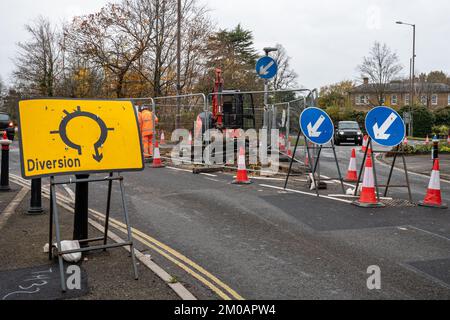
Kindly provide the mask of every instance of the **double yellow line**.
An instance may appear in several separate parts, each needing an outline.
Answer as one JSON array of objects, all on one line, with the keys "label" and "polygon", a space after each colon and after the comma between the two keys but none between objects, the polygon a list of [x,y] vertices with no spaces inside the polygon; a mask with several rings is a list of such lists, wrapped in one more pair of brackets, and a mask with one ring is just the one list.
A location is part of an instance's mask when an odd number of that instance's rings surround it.
[{"label": "double yellow line", "polygon": [[[209,288],[220,297],[225,300],[231,300],[235,299],[239,300],[243,300],[245,299],[234,290],[212,274],[182,254],[150,236],[132,227],[133,238],[155,251],[179,267],[202,283]],[[125,234],[127,234],[126,225],[114,219],[110,219],[110,225]],[[102,221],[104,221],[105,217],[104,215],[93,210],[89,210],[92,214]]]},{"label": "double yellow line", "polygon": [[[199,281],[214,292],[216,295],[225,300],[245,300],[237,292],[215,276],[193,261],[182,254],[163,243],[135,228],[131,228],[133,237],[144,245],[153,250],[174,264]],[[127,236],[127,228],[125,224],[115,219],[110,218],[110,225]],[[92,209],[89,209],[90,213],[98,220],[104,222],[106,217],[105,215]],[[29,185],[28,181],[23,179],[19,176],[11,175],[17,183]],[[72,200],[60,195],[57,198],[68,204],[72,204]],[[48,190],[44,190],[48,193]]]}]

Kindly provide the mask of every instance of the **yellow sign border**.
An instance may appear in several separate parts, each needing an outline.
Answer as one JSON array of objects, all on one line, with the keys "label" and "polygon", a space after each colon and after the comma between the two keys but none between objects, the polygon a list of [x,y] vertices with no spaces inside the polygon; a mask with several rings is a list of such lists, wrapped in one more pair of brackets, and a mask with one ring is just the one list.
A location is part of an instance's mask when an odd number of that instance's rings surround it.
[{"label": "yellow sign border", "polygon": [[[20,155],[20,163],[22,177],[29,180],[51,177],[74,175],[85,175],[105,173],[124,172],[142,172],[145,168],[145,161],[143,152],[143,148],[142,139],[140,135],[138,122],[139,123],[137,111],[133,103],[132,99],[98,99],[76,98],[67,98],[45,97],[40,98],[34,98],[19,100],[17,107],[18,113],[18,127]],[[58,173],[27,176],[25,173],[25,162],[22,141],[22,136],[21,115],[19,106],[21,102],[32,101],[37,101],[40,100],[47,100],[84,101],[89,101],[96,102],[94,101],[111,102],[128,102],[132,103],[134,116],[138,130],[137,131],[140,149],[142,168],[128,168],[116,169],[102,170],[80,171],[75,171]]]}]

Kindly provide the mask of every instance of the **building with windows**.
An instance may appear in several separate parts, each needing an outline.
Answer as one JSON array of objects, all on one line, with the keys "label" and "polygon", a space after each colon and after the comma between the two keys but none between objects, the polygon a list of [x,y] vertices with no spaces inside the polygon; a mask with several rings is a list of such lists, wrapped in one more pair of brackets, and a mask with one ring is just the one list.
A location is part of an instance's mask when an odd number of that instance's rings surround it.
[{"label": "building with windows", "polygon": [[[431,109],[437,109],[450,106],[450,85],[441,83],[433,83],[419,82],[415,84],[415,103],[425,106]],[[368,78],[364,78],[364,83],[361,85],[354,88],[348,92],[348,97],[351,105],[356,109],[366,111],[375,106],[379,105],[377,94],[380,90],[377,90],[377,85],[373,84],[370,84]],[[399,109],[399,108],[410,105],[410,97],[411,85],[409,82],[393,81],[384,87],[384,94],[381,100],[384,105]]]}]

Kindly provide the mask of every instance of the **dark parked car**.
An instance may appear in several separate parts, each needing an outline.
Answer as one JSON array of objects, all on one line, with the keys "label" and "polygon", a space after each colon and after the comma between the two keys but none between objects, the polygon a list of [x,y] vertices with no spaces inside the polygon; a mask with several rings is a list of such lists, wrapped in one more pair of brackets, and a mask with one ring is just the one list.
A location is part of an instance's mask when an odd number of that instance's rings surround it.
[{"label": "dark parked car", "polygon": [[363,134],[360,128],[358,123],[354,121],[340,121],[337,126],[334,137],[335,145],[339,145],[342,143],[352,143],[356,145],[362,145],[363,141]]},{"label": "dark parked car", "polygon": [[0,132],[1,136],[0,138],[3,137],[3,132],[6,131],[9,140],[14,140],[15,132],[15,128],[13,123],[9,115],[4,113],[0,113]]}]

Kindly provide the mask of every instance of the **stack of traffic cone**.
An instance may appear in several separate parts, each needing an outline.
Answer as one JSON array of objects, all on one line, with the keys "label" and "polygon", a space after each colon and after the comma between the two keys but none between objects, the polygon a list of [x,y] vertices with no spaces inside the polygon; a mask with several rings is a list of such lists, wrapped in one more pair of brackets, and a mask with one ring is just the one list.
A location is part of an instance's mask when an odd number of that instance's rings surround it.
[{"label": "stack of traffic cone", "polygon": [[427,192],[425,199],[418,204],[421,206],[446,209],[447,205],[442,202],[441,192],[440,187],[440,176],[439,159],[435,159]]},{"label": "stack of traffic cone", "polygon": [[362,151],[362,152],[366,152],[368,145],[368,137],[366,134],[363,139]]},{"label": "stack of traffic cone", "polygon": [[162,163],[161,159],[159,145],[157,141],[155,147],[154,152],[152,168],[163,168],[164,166]]},{"label": "stack of traffic cone", "polygon": [[239,156],[238,161],[238,170],[236,179],[231,183],[236,184],[250,184],[252,183],[248,177],[246,166],[246,161],[245,148],[241,147]]},{"label": "stack of traffic cone", "polygon": [[349,182],[357,182],[358,180],[357,168],[356,157],[356,149],[352,149],[352,153],[350,161],[348,170],[347,175],[345,180]]},{"label": "stack of traffic cone", "polygon": [[160,140],[160,144],[163,145],[166,143],[165,140],[165,134],[163,130],[161,133]]},{"label": "stack of traffic cone", "polygon": [[426,137],[425,144],[426,145],[428,146],[430,142],[428,134]]},{"label": "stack of traffic cone", "polygon": [[360,207],[369,208],[384,207],[385,205],[377,200],[375,192],[375,188],[373,167],[371,154],[371,150],[369,147],[367,155],[367,160],[365,166],[363,182],[360,197],[358,201],[353,202],[353,204]]}]

